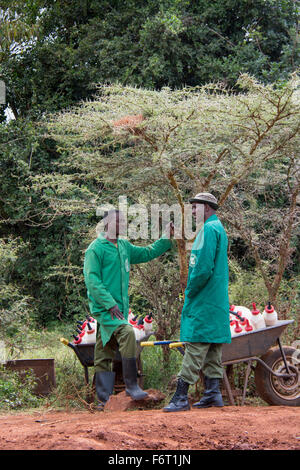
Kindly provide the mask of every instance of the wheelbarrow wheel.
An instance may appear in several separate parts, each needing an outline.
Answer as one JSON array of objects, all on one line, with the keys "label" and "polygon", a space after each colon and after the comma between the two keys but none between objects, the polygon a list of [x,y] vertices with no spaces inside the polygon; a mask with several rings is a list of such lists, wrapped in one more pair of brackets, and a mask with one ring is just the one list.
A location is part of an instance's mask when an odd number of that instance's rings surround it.
[{"label": "wheelbarrow wheel", "polygon": [[[289,369],[296,376],[288,378],[281,378],[274,375],[269,371],[260,363],[258,363],[255,369],[255,379],[256,389],[260,397],[266,402],[271,405],[300,406],[300,362],[297,356],[298,351],[294,348],[283,345],[283,349]],[[276,373],[286,373],[284,361],[279,348],[273,347],[264,355],[260,358]]]}]

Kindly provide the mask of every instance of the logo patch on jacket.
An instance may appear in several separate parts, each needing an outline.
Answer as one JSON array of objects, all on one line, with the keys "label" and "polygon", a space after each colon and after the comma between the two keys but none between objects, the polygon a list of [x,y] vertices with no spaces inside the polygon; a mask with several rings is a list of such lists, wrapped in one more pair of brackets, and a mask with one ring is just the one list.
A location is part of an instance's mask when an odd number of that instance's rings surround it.
[{"label": "logo patch on jacket", "polygon": [[191,254],[190,259],[189,265],[192,267],[194,267],[196,265],[197,257],[195,254]]}]

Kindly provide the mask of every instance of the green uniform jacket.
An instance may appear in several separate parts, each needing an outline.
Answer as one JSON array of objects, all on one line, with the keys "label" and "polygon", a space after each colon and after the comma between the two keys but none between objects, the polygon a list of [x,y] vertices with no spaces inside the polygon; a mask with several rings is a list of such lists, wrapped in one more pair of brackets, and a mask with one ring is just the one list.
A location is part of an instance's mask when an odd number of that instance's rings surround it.
[{"label": "green uniform jacket", "polygon": [[[91,314],[97,321],[100,327],[101,338],[104,346],[109,341],[112,334],[117,327],[122,324],[127,324],[129,305],[128,291],[129,279],[130,265],[149,261],[161,255],[166,251],[171,248],[171,241],[166,238],[161,238],[152,244],[145,247],[135,246],[125,239],[118,239],[117,247],[101,235],[90,244],[85,253],[84,266],[84,276]],[[111,319],[111,315],[108,310],[116,304],[124,315],[124,320]]]},{"label": "green uniform jacket", "polygon": [[226,233],[221,223],[216,215],[212,215],[205,222],[202,228],[198,234],[193,244],[190,259],[187,286],[185,293],[185,300],[181,316],[180,340],[190,342],[221,343],[231,343],[231,337],[229,319],[229,308],[228,285],[229,278],[227,252],[228,241]]}]

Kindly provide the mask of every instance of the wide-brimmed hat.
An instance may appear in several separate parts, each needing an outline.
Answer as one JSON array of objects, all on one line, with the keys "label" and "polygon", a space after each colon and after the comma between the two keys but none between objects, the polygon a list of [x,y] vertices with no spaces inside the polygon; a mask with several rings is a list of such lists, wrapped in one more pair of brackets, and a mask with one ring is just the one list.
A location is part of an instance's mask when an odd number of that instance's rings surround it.
[{"label": "wide-brimmed hat", "polygon": [[189,202],[192,203],[206,203],[210,205],[215,209],[218,209],[218,202],[215,196],[214,197],[211,193],[203,192],[204,193],[199,193],[194,196],[193,198],[189,199]]}]

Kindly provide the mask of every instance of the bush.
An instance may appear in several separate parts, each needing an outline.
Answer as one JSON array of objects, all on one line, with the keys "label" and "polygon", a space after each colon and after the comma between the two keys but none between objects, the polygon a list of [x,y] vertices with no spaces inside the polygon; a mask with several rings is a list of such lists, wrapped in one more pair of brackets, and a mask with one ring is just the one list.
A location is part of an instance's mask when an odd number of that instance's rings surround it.
[{"label": "bush", "polygon": [[27,371],[22,377],[16,372],[7,370],[2,367],[0,370],[0,409],[7,410],[17,409],[25,407],[37,407],[40,403],[39,398],[33,394],[33,390],[36,384],[36,379],[31,371]]}]

